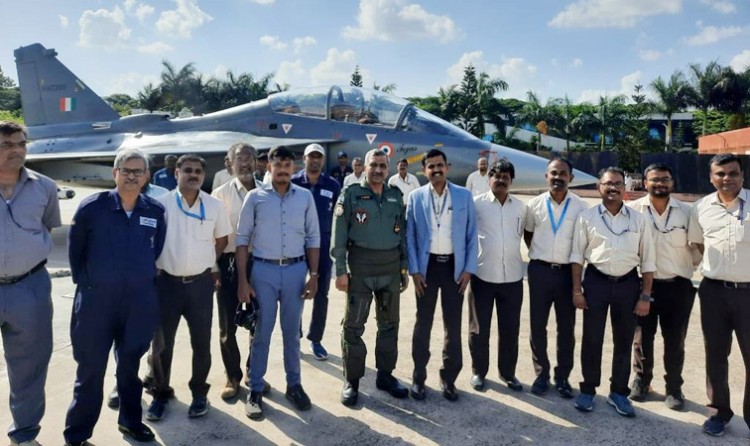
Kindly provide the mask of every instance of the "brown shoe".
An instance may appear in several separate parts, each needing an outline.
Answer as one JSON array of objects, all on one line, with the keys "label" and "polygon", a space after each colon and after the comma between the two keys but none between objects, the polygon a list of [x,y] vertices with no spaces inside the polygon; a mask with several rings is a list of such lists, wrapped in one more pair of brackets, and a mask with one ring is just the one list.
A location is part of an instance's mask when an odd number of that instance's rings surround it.
[{"label": "brown shoe", "polygon": [[228,380],[226,384],[221,393],[221,398],[224,400],[229,400],[237,396],[239,388],[239,381],[233,380]]}]

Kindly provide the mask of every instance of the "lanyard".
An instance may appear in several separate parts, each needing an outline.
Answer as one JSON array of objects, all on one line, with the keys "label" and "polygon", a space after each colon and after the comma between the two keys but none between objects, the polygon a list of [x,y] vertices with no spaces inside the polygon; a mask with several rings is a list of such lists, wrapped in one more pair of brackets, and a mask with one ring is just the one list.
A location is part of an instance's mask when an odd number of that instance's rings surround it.
[{"label": "lanyard", "polygon": [[665,234],[671,232],[668,225],[671,214],[672,208],[671,206],[669,207],[665,223],[664,228],[663,230],[658,227],[655,216],[654,216],[650,206],[647,207],[649,215],[656,230],[660,232]]},{"label": "lanyard", "polygon": [[[622,235],[628,232],[629,232],[629,223],[627,228],[622,231],[618,233],[614,231],[607,221],[605,217],[604,212],[601,205],[600,204],[599,211],[600,215],[604,223],[607,228],[613,235],[618,236]],[[628,221],[629,219],[629,214],[628,216]],[[622,213],[622,208],[621,211]]]},{"label": "lanyard", "polygon": [[447,192],[447,188],[444,192],[442,203],[440,207],[440,212],[438,212],[432,191],[430,191],[430,197],[433,210],[435,215],[438,229],[441,225],[441,218],[444,211],[447,198],[448,190]]},{"label": "lanyard", "polygon": [[561,214],[559,219],[556,223],[554,216],[554,213],[551,204],[551,199],[548,195],[547,200],[547,210],[550,220],[553,232],[556,236],[556,234],[563,222],[567,212],[570,201],[570,197],[567,198]]},{"label": "lanyard", "polygon": [[189,217],[199,219],[202,223],[205,219],[205,208],[201,198],[199,196],[198,198],[200,201],[200,215],[190,212],[185,210],[182,205],[182,201],[180,195],[176,193],[175,195],[177,204],[179,208],[185,215]]}]

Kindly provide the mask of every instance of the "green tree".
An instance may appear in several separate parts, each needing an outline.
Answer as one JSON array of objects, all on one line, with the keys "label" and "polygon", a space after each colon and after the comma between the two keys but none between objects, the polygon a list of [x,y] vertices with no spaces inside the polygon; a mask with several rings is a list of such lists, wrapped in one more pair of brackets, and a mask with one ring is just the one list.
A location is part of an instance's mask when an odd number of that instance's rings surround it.
[{"label": "green tree", "polygon": [[701,117],[701,135],[706,135],[708,122],[708,111],[716,107],[718,100],[718,94],[717,85],[723,68],[715,61],[712,61],[703,68],[699,64],[695,63],[689,65],[691,76],[691,87],[692,89],[689,100],[690,105],[692,105],[698,110],[702,112]]},{"label": "green tree", "polygon": [[471,64],[464,68],[464,75],[460,87],[453,86],[439,91],[439,97],[444,98],[444,111],[451,121],[456,121],[459,126],[476,136],[482,138],[485,134],[485,123],[493,123],[501,133],[505,131],[505,115],[507,111],[495,96],[498,92],[508,90],[508,83],[498,78],[492,78],[486,73],[477,74],[475,69]]},{"label": "green tree", "polygon": [[122,116],[130,114],[131,109],[138,107],[138,100],[137,100],[126,94],[121,93],[117,93],[103,98],[106,102],[110,103],[115,110]]},{"label": "green tree", "polygon": [[730,129],[737,129],[747,126],[747,115],[750,111],[750,68],[740,73],[736,72],[730,67],[726,67],[722,69],[717,86],[717,109],[731,114],[730,123]]},{"label": "green tree", "polygon": [[687,107],[692,96],[692,90],[683,73],[678,70],[671,75],[667,82],[660,76],[651,83],[651,87],[657,96],[655,111],[664,115],[667,121],[665,136],[665,150],[669,150],[672,145],[672,117],[674,114],[682,111]]},{"label": "green tree", "polygon": [[359,69],[359,65],[356,65],[354,71],[351,76],[350,86],[360,87],[363,87],[363,79]]},{"label": "green tree", "polygon": [[618,133],[626,119],[626,115],[627,109],[625,105],[626,98],[623,94],[611,97],[605,96],[600,96],[599,102],[596,106],[596,112],[593,118],[593,126],[599,135],[600,141],[600,151],[604,151],[607,143],[607,138],[609,137],[612,145],[616,144],[619,134]]},{"label": "green tree", "polygon": [[648,125],[653,106],[647,99],[643,90],[643,85],[638,84],[634,88],[634,92],[631,96],[633,103],[627,106],[624,120],[621,129],[621,139],[615,144],[614,149],[618,156],[618,160],[621,167],[627,171],[636,172],[640,171],[640,154],[654,146],[650,142],[649,129]]},{"label": "green tree", "polygon": [[11,112],[16,115],[20,116],[21,108],[21,99],[20,90],[16,85],[14,80],[4,74],[0,66],[0,110],[6,110]]},{"label": "green tree", "polygon": [[541,146],[541,136],[543,132],[546,133],[547,126],[546,121],[550,116],[551,106],[549,108],[542,104],[538,96],[535,92],[529,90],[526,94],[526,103],[521,110],[517,117],[519,121],[533,126],[536,131],[536,150],[539,151]]},{"label": "green tree", "polygon": [[147,110],[150,112],[154,112],[162,107],[164,99],[162,91],[159,87],[154,87],[152,83],[148,83],[138,94],[138,105],[142,108]]}]

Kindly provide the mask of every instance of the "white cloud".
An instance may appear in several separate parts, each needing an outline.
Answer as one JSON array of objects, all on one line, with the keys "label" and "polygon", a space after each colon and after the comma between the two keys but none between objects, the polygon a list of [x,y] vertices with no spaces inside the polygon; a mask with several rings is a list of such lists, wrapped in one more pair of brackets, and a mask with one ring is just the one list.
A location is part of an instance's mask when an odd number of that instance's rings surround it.
[{"label": "white cloud", "polygon": [[578,68],[582,66],[583,64],[583,63],[582,59],[578,58],[576,58],[572,61],[571,66],[574,68]]},{"label": "white cloud", "polygon": [[733,57],[730,62],[732,69],[738,72],[743,71],[748,68],[750,68],[750,50],[745,50],[739,54]]},{"label": "white cloud", "polygon": [[127,72],[107,81],[106,87],[109,91],[102,89],[101,94],[104,95],[108,95],[116,93],[124,93],[136,97],[138,92],[149,83],[155,85],[159,84],[160,80],[159,76],[134,72]]},{"label": "white cloud", "polygon": [[301,60],[298,59],[294,61],[283,61],[279,66],[274,75],[274,82],[280,85],[287,84],[289,85],[302,86],[309,82],[304,77],[307,72],[304,68]]},{"label": "white cloud", "polygon": [[[631,73],[626,75],[621,78],[619,90],[602,90],[592,89],[583,91],[578,99],[578,103],[587,102],[593,104],[598,104],[600,97],[613,97],[619,95],[625,95],[630,101],[630,97],[634,92],[635,85],[640,84],[643,76],[640,70]],[[644,93],[648,96],[648,91],[644,88]]]},{"label": "white cloud", "polygon": [[250,0],[250,2],[262,5],[270,5],[274,4],[276,0]]},{"label": "white cloud", "polygon": [[198,4],[198,0],[173,0],[177,5],[176,9],[162,12],[156,24],[158,30],[163,33],[174,38],[189,39],[193,30],[200,27],[206,23],[213,20],[211,16],[201,10]]},{"label": "white cloud", "polygon": [[577,0],[555,16],[547,25],[557,28],[597,28],[601,27],[632,28],[644,17],[666,14],[676,14],[682,10],[682,0],[630,0],[626,1],[616,0]]},{"label": "white cloud", "polygon": [[160,41],[150,43],[146,44],[142,44],[138,46],[138,52],[146,54],[160,54],[174,50],[174,48],[170,45]]},{"label": "white cloud", "polygon": [[462,33],[455,23],[449,16],[432,14],[418,4],[408,4],[406,0],[360,0],[359,11],[357,19],[357,26],[346,26],[342,31],[342,35],[346,38],[366,40],[397,41],[427,39],[434,39],[444,43],[461,37]]},{"label": "white cloud", "polygon": [[473,51],[462,55],[457,63],[451,66],[447,70],[448,76],[451,83],[459,84],[463,78],[464,68],[470,64],[475,67],[477,73],[486,72],[491,78],[499,78],[505,81],[509,84],[509,90],[500,94],[504,96],[521,98],[525,96],[526,91],[531,90],[536,90],[538,87],[538,82],[536,78],[537,68],[536,66],[527,62],[522,58],[517,57],[509,58],[503,58],[501,63],[497,64],[491,64],[486,60],[482,51]]},{"label": "white cloud", "polygon": [[[356,65],[356,53],[352,50],[346,50],[342,51],[335,48],[329,48],[326,59],[322,61],[310,70],[310,79],[313,85],[325,85],[337,83],[340,84],[348,84]],[[361,72],[364,78],[367,71],[360,68]]]},{"label": "white cloud", "polygon": [[136,5],[137,1],[138,0],[124,0],[123,5],[124,8],[127,13],[131,12],[132,8]]},{"label": "white cloud", "polygon": [[151,5],[140,3],[136,9],[135,15],[140,22],[142,22],[149,16],[155,12],[155,8]]},{"label": "white cloud", "polygon": [[670,56],[673,54],[673,50],[671,48],[665,51],[661,51],[653,49],[645,49],[639,51],[639,58],[642,60],[651,62],[659,60],[666,56]]},{"label": "white cloud", "polygon": [[65,29],[68,28],[69,24],[69,20],[66,16],[60,15],[59,14],[59,18],[60,26]]},{"label": "white cloud", "polygon": [[314,37],[310,36],[303,37],[293,38],[294,53],[297,54],[301,52],[306,47],[316,45],[318,41]]},{"label": "white cloud", "polygon": [[283,50],[287,48],[288,44],[280,40],[278,36],[264,35],[260,37],[259,42],[264,45],[272,49],[277,50]]},{"label": "white cloud", "polygon": [[122,10],[119,6],[115,6],[112,11],[104,9],[100,9],[96,11],[90,10],[84,11],[79,21],[80,30],[78,44],[79,46],[103,49],[109,51],[124,47],[129,38],[132,30],[126,26],[124,14]]},{"label": "white cloud", "polygon": [[699,0],[702,4],[710,6],[714,10],[720,13],[724,14],[728,14],[736,12],[736,5],[732,1],[720,0]]},{"label": "white cloud", "polygon": [[743,32],[743,28],[738,26],[720,27],[710,26],[703,28],[701,32],[686,39],[688,45],[695,46],[713,44],[718,42],[724,39],[733,37]]}]

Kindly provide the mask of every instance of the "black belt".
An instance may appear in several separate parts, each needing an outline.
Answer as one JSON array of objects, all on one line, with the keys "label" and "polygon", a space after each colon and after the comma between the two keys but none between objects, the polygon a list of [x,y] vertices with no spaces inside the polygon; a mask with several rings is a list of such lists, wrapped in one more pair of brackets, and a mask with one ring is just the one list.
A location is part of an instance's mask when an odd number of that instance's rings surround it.
[{"label": "black belt", "polygon": [[597,275],[611,282],[616,283],[639,277],[638,276],[636,267],[627,273],[621,276],[614,276],[608,275],[602,272],[592,265],[589,265],[589,269]]},{"label": "black belt", "polygon": [[454,260],[454,255],[452,254],[447,254],[443,255],[439,254],[432,254],[431,252],[430,256],[430,260],[435,262],[438,263],[448,263]]},{"label": "black belt", "polygon": [[263,263],[267,263],[276,265],[281,266],[285,266],[295,264],[305,260],[305,255],[297,257],[289,258],[285,257],[280,259],[267,259],[253,256],[253,260]]},{"label": "black belt", "polygon": [[211,268],[207,268],[207,269],[200,273],[195,275],[187,276],[178,276],[172,275],[163,270],[160,270],[160,274],[168,278],[176,281],[180,281],[183,283],[190,283],[195,281],[211,273]]},{"label": "black belt", "polygon": [[0,285],[9,285],[14,284],[23,280],[29,277],[29,276],[43,268],[48,261],[45,259],[30,270],[23,274],[16,276],[0,278]]},{"label": "black belt", "polygon": [[560,264],[550,263],[542,260],[532,259],[531,262],[534,262],[542,266],[552,269],[567,269],[571,268],[569,263],[564,264]]},{"label": "black belt", "polygon": [[704,280],[717,284],[721,285],[725,288],[740,289],[750,289],[750,282],[735,282],[712,279],[704,276]]}]

